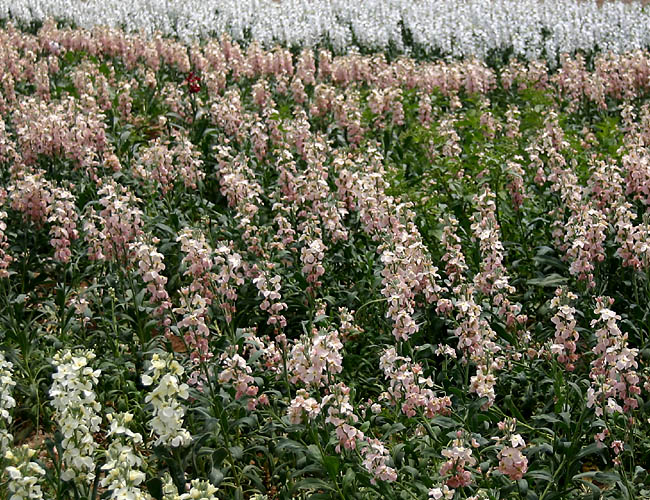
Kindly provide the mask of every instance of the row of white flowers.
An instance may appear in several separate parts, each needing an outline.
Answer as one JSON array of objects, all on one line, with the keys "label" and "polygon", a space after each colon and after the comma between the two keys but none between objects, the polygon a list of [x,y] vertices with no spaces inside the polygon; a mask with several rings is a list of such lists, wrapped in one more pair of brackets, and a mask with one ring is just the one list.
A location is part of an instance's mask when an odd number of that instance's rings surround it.
[{"label": "row of white flowers", "polygon": [[10,411],[16,406],[16,402],[12,395],[16,383],[13,379],[12,369],[14,365],[6,359],[4,354],[0,352],[0,456],[4,455],[10,445],[13,441],[13,436],[8,429],[13,420]]},{"label": "row of white flowers", "polygon": [[48,17],[73,21],[77,26],[90,28],[99,24],[152,34],[157,31],[167,35],[175,35],[184,40],[227,33],[237,40],[252,38],[267,46],[282,44],[293,46],[312,46],[326,42],[339,52],[354,46],[372,50],[384,50],[391,46],[407,53],[415,46],[443,56],[484,58],[493,50],[512,50],[515,55],[531,59],[545,57],[554,62],[562,52],[599,49],[618,53],[650,46],[650,10],[639,3],[608,2],[599,7],[595,1],[551,0],[219,0],[84,0],[0,0],[0,18],[24,21],[41,21]]},{"label": "row of white flowers", "polygon": [[[94,480],[96,469],[94,460],[98,446],[93,435],[100,430],[101,417],[97,415],[101,409],[94,390],[102,371],[89,366],[96,356],[91,350],[65,350],[56,354],[52,360],[56,370],[50,391],[51,403],[55,410],[55,419],[63,436],[62,444],[64,469],[60,478],[88,486]],[[0,460],[5,466],[4,473],[8,476],[6,486],[12,500],[35,500],[43,498],[40,482],[46,471],[32,459],[37,452],[26,445],[16,448],[10,448],[13,437],[6,428],[12,421],[10,410],[17,405],[11,393],[16,384],[12,376],[13,365],[0,351]],[[144,460],[136,449],[143,444],[142,435],[129,429],[134,414],[128,413],[107,414],[110,429],[106,432],[111,444],[105,452],[106,461],[100,469],[106,473],[99,485],[110,491],[111,498],[129,500],[151,500],[151,496],[139,488],[145,479],[145,473],[140,470]],[[149,425],[158,437],[155,443],[175,447],[189,443],[191,439],[189,432],[181,427],[184,410],[175,397],[186,399],[188,386],[177,379],[184,374],[184,368],[167,353],[155,353],[147,374],[142,377],[144,386],[158,382],[158,386],[145,399],[153,405],[154,417]],[[180,495],[168,476],[163,491],[165,500],[215,499],[216,488],[206,481],[193,480],[186,493]]]}]

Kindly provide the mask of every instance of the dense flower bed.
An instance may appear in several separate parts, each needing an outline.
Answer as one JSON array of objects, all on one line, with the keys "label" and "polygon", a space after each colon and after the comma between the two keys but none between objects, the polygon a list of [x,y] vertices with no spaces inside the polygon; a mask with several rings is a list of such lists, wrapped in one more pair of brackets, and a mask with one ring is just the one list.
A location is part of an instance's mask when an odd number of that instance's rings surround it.
[{"label": "dense flower bed", "polygon": [[24,23],[41,22],[48,17],[65,20],[87,29],[100,25],[123,28],[129,31],[172,35],[186,41],[216,34],[228,33],[237,41],[256,40],[268,49],[277,44],[293,47],[324,46],[340,53],[353,49],[455,57],[502,58],[511,55],[530,60],[545,58],[555,66],[563,53],[604,51],[618,53],[650,47],[650,11],[637,2],[607,2],[600,6],[595,1],[553,0],[466,0],[454,2],[442,0],[140,0],[126,2],[121,0],[0,0],[0,18],[10,18]]},{"label": "dense flower bed", "polygon": [[381,498],[512,499],[644,498],[648,496],[650,355],[650,55],[644,51],[599,55],[588,66],[582,57],[563,57],[556,72],[544,62],[512,62],[496,70],[477,60],[425,62],[403,57],[388,63],[383,54],[334,56],[327,50],[242,47],[227,35],[191,44],[104,28],[68,29],[47,21],[35,35],[7,26],[0,31],[0,395],[1,494],[11,499]]}]

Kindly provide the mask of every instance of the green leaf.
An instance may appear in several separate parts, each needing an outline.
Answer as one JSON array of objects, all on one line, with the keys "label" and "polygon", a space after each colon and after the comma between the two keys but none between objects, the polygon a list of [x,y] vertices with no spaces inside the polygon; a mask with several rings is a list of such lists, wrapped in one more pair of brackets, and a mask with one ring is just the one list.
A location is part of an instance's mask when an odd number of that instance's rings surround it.
[{"label": "green leaf", "polygon": [[237,420],[233,423],[234,426],[240,428],[246,426],[250,427],[254,427],[257,422],[257,420],[256,416],[250,415],[251,416],[246,416],[241,418]]},{"label": "green leaf", "polygon": [[170,227],[167,225],[162,223],[158,223],[155,227],[168,234],[173,237],[177,236],[176,235],[175,231]]},{"label": "green leaf", "polygon": [[351,489],[354,485],[355,478],[356,476],[353,468],[348,468],[343,478],[343,488],[347,490],[347,489]]},{"label": "green leaf", "polygon": [[151,496],[157,500],[162,500],[162,482],[160,478],[152,478],[145,482],[147,489]]},{"label": "green leaf", "polygon": [[334,491],[334,488],[330,484],[325,481],[321,479],[315,478],[306,478],[297,482],[294,486],[294,491],[301,490],[319,490]]},{"label": "green leaf", "polygon": [[454,420],[448,417],[438,415],[432,419],[431,420],[431,424],[441,426],[439,427],[446,428],[452,428],[457,427],[457,422]]},{"label": "green leaf", "polygon": [[224,478],[224,474],[223,473],[220,469],[212,467],[209,477],[210,481],[213,485],[218,486]]},{"label": "green leaf", "polygon": [[566,284],[568,282],[568,278],[560,275],[556,273],[553,273],[542,278],[538,278],[530,279],[526,282],[529,285],[533,285],[542,287],[547,288],[555,288],[562,285]]},{"label": "green leaf", "polygon": [[418,477],[421,475],[420,474],[419,470],[413,467],[406,465],[400,468],[400,472],[407,473],[414,477]]},{"label": "green leaf", "polygon": [[507,394],[505,398],[505,403],[508,408],[517,419],[521,421],[525,421],[525,419],[517,407],[514,403],[512,399],[512,395],[511,394]]},{"label": "green leaf", "polygon": [[242,458],[243,456],[243,448],[239,446],[233,446],[229,448],[229,449],[233,459],[238,460]]},{"label": "green leaf", "polygon": [[406,429],[406,427],[401,423],[396,423],[392,425],[391,425],[389,429],[384,433],[383,439],[385,439],[391,435],[402,431]]},{"label": "green leaf", "polygon": [[528,482],[524,479],[519,479],[517,482],[518,487],[521,495],[526,495],[528,491]]},{"label": "green leaf", "polygon": [[307,445],[307,449],[310,455],[316,460],[320,462],[322,461],[321,458],[321,454],[320,450],[317,445],[313,444]]},{"label": "green leaf", "polygon": [[602,493],[599,487],[593,483],[593,482],[582,479],[575,479],[575,477],[574,476],[574,480],[585,487],[590,490],[590,491],[594,497],[595,498],[601,498]]},{"label": "green leaf", "polygon": [[621,480],[620,476],[616,472],[590,471],[574,475],[573,480],[589,478],[602,483],[613,483]]},{"label": "green leaf", "polygon": [[404,449],[406,445],[405,443],[401,443],[394,446],[392,452],[394,462],[397,464],[401,463],[404,457],[405,453],[404,454]]},{"label": "green leaf", "polygon": [[554,450],[553,449],[552,445],[548,443],[541,443],[541,444],[528,448],[527,455],[527,456],[531,456],[538,453],[547,453],[552,454]]},{"label": "green leaf", "polygon": [[582,448],[576,455],[576,459],[580,459],[587,456],[591,455],[596,454],[602,455],[603,451],[603,447],[596,443],[592,443]]},{"label": "green leaf", "polygon": [[549,471],[543,470],[537,470],[533,471],[528,471],[525,475],[526,478],[538,480],[539,481],[552,482],[553,478]]},{"label": "green leaf", "polygon": [[513,336],[504,329],[501,325],[497,323],[494,323],[491,325],[493,329],[498,336],[506,341],[511,345],[515,345],[515,340]]},{"label": "green leaf", "polygon": [[338,476],[340,464],[339,458],[332,456],[324,456],[323,460],[325,467],[330,477],[334,479]]}]

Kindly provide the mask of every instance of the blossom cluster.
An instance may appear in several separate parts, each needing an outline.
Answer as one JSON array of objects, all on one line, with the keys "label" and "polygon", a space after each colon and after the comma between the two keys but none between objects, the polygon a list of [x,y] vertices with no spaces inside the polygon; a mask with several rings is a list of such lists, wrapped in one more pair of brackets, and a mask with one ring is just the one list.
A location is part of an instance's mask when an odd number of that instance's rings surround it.
[{"label": "blossom cluster", "polygon": [[575,318],[576,309],[570,305],[571,301],[578,298],[576,294],[562,288],[558,288],[555,293],[555,297],[551,300],[551,307],[556,311],[551,320],[555,327],[554,343],[550,347],[551,352],[556,355],[559,362],[564,364],[567,370],[572,371],[576,368],[574,364],[579,357],[576,353],[577,349],[576,343],[580,337],[576,329],[577,322]]},{"label": "blossom cluster", "polygon": [[222,369],[219,374],[218,378],[219,384],[231,384],[235,389],[235,400],[244,397],[248,398],[247,408],[252,411],[260,401],[264,402],[268,399],[263,396],[256,398],[259,388],[251,374],[252,370],[243,357],[236,353],[231,354],[223,353],[221,357]]},{"label": "blossom cluster", "polygon": [[107,438],[112,439],[106,453],[106,461],[101,468],[107,474],[100,480],[100,485],[110,491],[113,498],[126,498],[134,500],[148,500],[152,497],[140,488],[145,478],[145,473],[139,469],[143,464],[143,459],[134,448],[142,444],[143,440],[141,434],[129,430],[129,424],[133,419],[133,413],[107,414],[110,427],[107,433]]},{"label": "blossom cluster", "polygon": [[142,383],[146,386],[154,386],[152,391],[145,398],[145,402],[151,404],[153,418],[149,421],[148,425],[156,436],[154,446],[164,445],[174,447],[181,447],[190,443],[192,439],[191,434],[183,426],[183,419],[185,411],[180,401],[189,398],[188,385],[181,382],[180,378],[184,373],[184,368],[169,353],[155,353],[152,358],[148,372],[142,376]]},{"label": "blossom cluster", "polygon": [[8,428],[11,424],[13,420],[10,410],[16,406],[16,402],[12,395],[16,383],[13,378],[13,363],[7,360],[4,354],[0,352],[0,414],[2,425],[0,429],[0,453],[4,453],[13,441],[13,437]]},{"label": "blossom cluster", "polygon": [[129,247],[134,259],[138,261],[138,271],[146,285],[151,298],[151,302],[158,304],[154,314],[158,316],[162,315],[166,309],[171,308],[171,303],[169,299],[169,295],[165,288],[168,279],[162,274],[165,269],[164,257],[161,253],[157,251],[154,245],[159,241],[153,237],[151,243],[144,240],[143,237],[131,243]]},{"label": "blossom cluster", "polygon": [[187,492],[179,495],[177,489],[168,473],[164,478],[164,480],[162,488],[163,500],[215,500],[218,498],[215,495],[219,490],[209,482],[204,480],[196,479],[192,480]]},{"label": "blossom cluster", "polygon": [[527,446],[522,436],[516,432],[517,420],[508,418],[498,423],[498,428],[506,435],[502,438],[497,437],[496,440],[502,446],[498,453],[499,463],[498,470],[512,480],[517,480],[522,479],[528,468],[528,460],[521,451]]},{"label": "blossom cluster", "polygon": [[[503,0],[488,3],[477,0],[455,3],[432,0],[413,2],[407,0],[317,1],[295,0],[281,2],[250,0],[167,2],[160,0],[141,0],[127,6],[117,0],[101,1],[95,0],[73,4],[65,0],[35,0],[4,1],[0,5],[0,17],[19,20],[23,22],[42,21],[48,17],[67,20],[88,30],[98,25],[123,26],[129,31],[143,31],[151,36],[158,32],[189,40],[215,33],[228,32],[235,40],[242,40],[248,35],[267,47],[280,43],[290,46],[313,46],[328,41],[339,52],[355,47],[380,51],[392,46],[404,52],[417,48],[450,56],[486,58],[491,52],[510,49],[518,57],[536,59],[545,56],[554,61],[562,52],[591,51],[598,47],[605,51],[623,52],[648,46],[648,13],[636,2],[608,2],[601,5],[594,1],[582,2],[555,0],[541,4],[532,0],[525,1]],[[404,29],[412,36],[410,41],[404,34]]]},{"label": "blossom cluster", "polygon": [[470,485],[473,481],[472,475],[469,469],[476,465],[477,460],[473,455],[471,446],[467,445],[464,440],[462,431],[457,431],[455,439],[451,442],[449,447],[442,450],[441,453],[446,460],[441,466],[439,472],[441,476],[445,477],[445,485],[454,489]]},{"label": "blossom cluster", "polygon": [[44,498],[42,488],[40,483],[46,472],[39,464],[31,460],[37,452],[26,445],[22,445],[21,447],[6,451],[3,458],[8,461],[9,465],[7,465],[4,471],[8,475],[7,487],[11,500],[40,500]]},{"label": "blossom cluster", "polygon": [[135,242],[138,236],[142,234],[142,211],[138,206],[138,200],[128,188],[117,183],[111,178],[106,184],[101,183],[97,192],[100,196],[99,203],[102,209],[98,212],[91,207],[85,217],[84,229],[86,242],[88,246],[89,256],[92,260],[109,260],[128,261],[132,256],[133,248],[131,244]]},{"label": "blossom cluster", "polygon": [[430,377],[423,377],[422,372],[422,366],[413,362],[409,357],[398,356],[394,348],[386,349],[380,360],[380,365],[389,384],[388,390],[381,397],[394,405],[400,404],[402,412],[406,415],[412,417],[420,411],[428,418],[432,418],[436,415],[450,413],[451,399],[447,396],[437,397],[433,389],[434,384]]},{"label": "blossom cluster", "polygon": [[55,419],[63,438],[61,445],[63,449],[62,460],[64,467],[60,477],[65,481],[72,480],[79,484],[86,485],[94,480],[96,467],[95,457],[98,447],[93,435],[99,431],[101,420],[101,406],[97,399],[94,389],[98,382],[101,371],[89,365],[96,357],[94,352],[88,350],[74,351],[66,350],[57,353],[52,360],[57,371],[52,375],[53,382],[49,392],[51,404],[55,411]]},{"label": "blossom cluster", "polygon": [[619,413],[624,413],[639,406],[636,397],[642,391],[638,385],[640,380],[636,370],[638,366],[637,358],[639,349],[628,347],[628,336],[621,331],[618,325],[621,317],[609,308],[614,301],[607,297],[597,297],[594,313],[599,316],[590,323],[592,327],[599,326],[595,333],[597,340],[597,344],[592,350],[597,357],[591,364],[590,376],[592,383],[587,393],[587,403],[589,407],[595,406],[596,415],[602,415],[604,409],[608,414]]},{"label": "blossom cluster", "polygon": [[296,342],[292,348],[287,361],[287,369],[292,374],[290,379],[292,383],[301,382],[307,386],[318,387],[327,383],[330,376],[342,372],[342,352],[343,345],[336,330],[320,330],[314,329],[310,337],[305,336],[301,341]]},{"label": "blossom cluster", "polygon": [[[75,197],[70,191],[64,188],[55,186],[45,178],[44,171],[26,172],[18,172],[14,183],[10,184],[7,190],[7,195],[11,197],[11,207],[23,214],[24,219],[34,224],[38,227],[42,227],[46,222],[50,224],[49,233],[51,237],[50,243],[55,249],[54,258],[61,262],[69,262],[71,255],[70,244],[78,238],[77,222],[79,218],[75,204]],[[10,256],[4,255],[4,263],[10,262]]]}]

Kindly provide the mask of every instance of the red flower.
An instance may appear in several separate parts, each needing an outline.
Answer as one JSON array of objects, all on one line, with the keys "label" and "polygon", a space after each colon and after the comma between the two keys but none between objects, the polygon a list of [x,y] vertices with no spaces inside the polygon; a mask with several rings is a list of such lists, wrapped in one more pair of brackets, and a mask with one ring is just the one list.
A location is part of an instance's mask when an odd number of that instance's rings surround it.
[{"label": "red flower", "polygon": [[191,93],[195,93],[199,92],[201,88],[199,76],[195,74],[191,71],[186,79],[186,80],[188,84],[189,92]]}]

